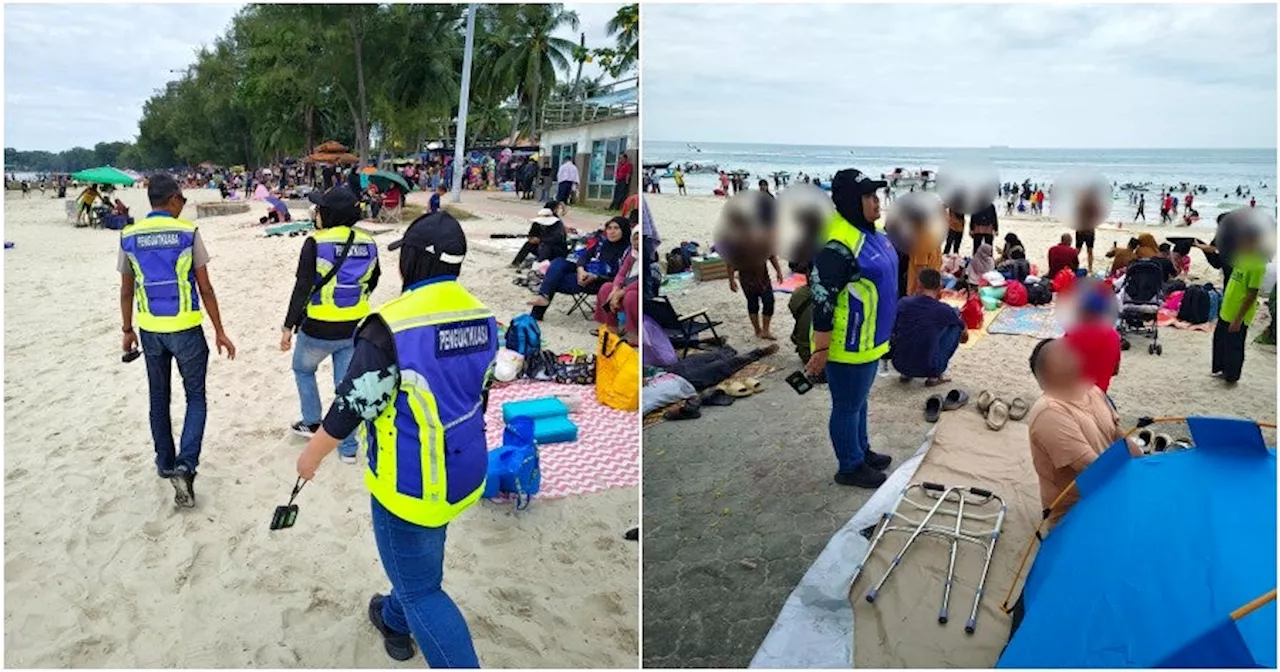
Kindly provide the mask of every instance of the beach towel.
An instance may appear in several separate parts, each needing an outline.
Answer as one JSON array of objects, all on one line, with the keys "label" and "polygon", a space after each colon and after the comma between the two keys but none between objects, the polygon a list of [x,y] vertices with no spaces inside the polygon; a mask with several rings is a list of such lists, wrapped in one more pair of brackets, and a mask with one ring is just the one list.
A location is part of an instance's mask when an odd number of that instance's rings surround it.
[{"label": "beach towel", "polygon": [[1064,330],[1055,317],[1053,307],[1048,305],[1040,306],[1027,305],[1019,307],[1005,306],[987,328],[989,334],[1021,335],[1039,338],[1058,338],[1064,335]]},{"label": "beach towel", "polygon": [[797,288],[807,285],[807,275],[799,273],[792,273],[781,283],[774,282],[772,286],[775,293],[792,294]]},{"label": "beach towel", "polygon": [[264,232],[265,237],[271,237],[291,235],[301,235],[311,231],[313,228],[313,223],[307,219],[265,227]]},{"label": "beach towel", "polygon": [[503,403],[560,395],[578,398],[578,408],[568,416],[578,427],[577,441],[539,446],[541,489],[534,499],[552,499],[597,492],[613,488],[636,487],[639,483],[639,431],[635,412],[619,411],[600,404],[591,390],[578,386],[568,386],[550,382],[519,381],[510,384],[496,386],[491,390],[485,418],[487,442],[491,450],[501,446],[504,426],[502,410]]}]

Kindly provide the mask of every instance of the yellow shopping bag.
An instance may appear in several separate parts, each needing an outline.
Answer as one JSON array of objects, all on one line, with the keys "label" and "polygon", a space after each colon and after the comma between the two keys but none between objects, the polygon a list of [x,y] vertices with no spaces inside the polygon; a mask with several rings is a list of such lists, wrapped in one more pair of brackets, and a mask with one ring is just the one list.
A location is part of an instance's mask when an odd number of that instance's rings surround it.
[{"label": "yellow shopping bag", "polygon": [[613,408],[626,411],[637,411],[639,406],[640,366],[637,350],[617,336],[601,326],[599,332],[598,351],[596,359],[596,390],[598,401]]}]

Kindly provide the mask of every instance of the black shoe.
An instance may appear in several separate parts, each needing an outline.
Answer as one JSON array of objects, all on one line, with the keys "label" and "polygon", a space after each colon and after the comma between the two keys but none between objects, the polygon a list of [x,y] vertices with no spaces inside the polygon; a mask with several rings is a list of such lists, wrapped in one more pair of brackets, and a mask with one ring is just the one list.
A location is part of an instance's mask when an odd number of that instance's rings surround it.
[{"label": "black shoe", "polygon": [[157,467],[158,476],[162,479],[170,479],[174,474],[174,469],[164,469]]},{"label": "black shoe", "polygon": [[169,479],[175,490],[175,503],[180,506],[190,508],[195,507],[195,497],[193,485],[195,478],[195,474],[189,471],[185,466],[178,465]]},{"label": "black shoe", "polygon": [[530,314],[535,320],[540,322],[544,319],[548,306],[535,306],[531,308]]},{"label": "black shoe", "polygon": [[411,635],[399,633],[392,630],[386,625],[382,617],[382,609],[386,596],[375,594],[370,600],[368,608],[369,619],[374,626],[382,635],[384,639],[384,647],[388,655],[396,661],[407,661],[414,657],[415,651]]},{"label": "black shoe", "polygon": [[313,437],[316,431],[318,431],[321,425],[319,423],[312,425],[305,424],[303,421],[299,421],[290,426],[294,434],[307,438]]},{"label": "black shoe", "polygon": [[871,489],[878,488],[887,478],[884,473],[876,470],[865,462],[852,472],[839,472],[835,475],[834,479],[837,484]]},{"label": "black shoe", "polygon": [[892,462],[892,458],[887,455],[876,453],[868,449],[865,454],[864,460],[866,464],[879,471],[883,471],[887,469]]}]

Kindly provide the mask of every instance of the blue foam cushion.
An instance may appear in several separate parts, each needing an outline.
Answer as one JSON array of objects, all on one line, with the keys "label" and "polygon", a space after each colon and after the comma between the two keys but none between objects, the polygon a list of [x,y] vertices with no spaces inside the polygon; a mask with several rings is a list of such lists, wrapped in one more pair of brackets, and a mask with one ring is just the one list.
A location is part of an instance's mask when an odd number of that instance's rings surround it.
[{"label": "blue foam cushion", "polygon": [[534,437],[537,444],[543,444],[572,442],[577,440],[578,430],[577,426],[564,415],[552,418],[541,418],[535,420]]},{"label": "blue foam cushion", "polygon": [[559,399],[555,397],[543,397],[534,399],[504,403],[502,407],[504,422],[509,423],[516,417],[522,416],[534,419],[568,415],[569,408]]}]

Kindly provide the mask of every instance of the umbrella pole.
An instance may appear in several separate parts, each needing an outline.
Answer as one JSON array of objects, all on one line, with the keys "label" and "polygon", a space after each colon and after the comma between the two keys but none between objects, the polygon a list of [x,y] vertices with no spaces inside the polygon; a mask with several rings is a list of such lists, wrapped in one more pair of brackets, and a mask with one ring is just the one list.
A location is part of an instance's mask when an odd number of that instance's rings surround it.
[{"label": "umbrella pole", "polygon": [[1268,592],[1263,595],[1240,607],[1231,613],[1231,619],[1237,621],[1258,609],[1276,600],[1277,596],[1277,589],[1273,588]]}]

